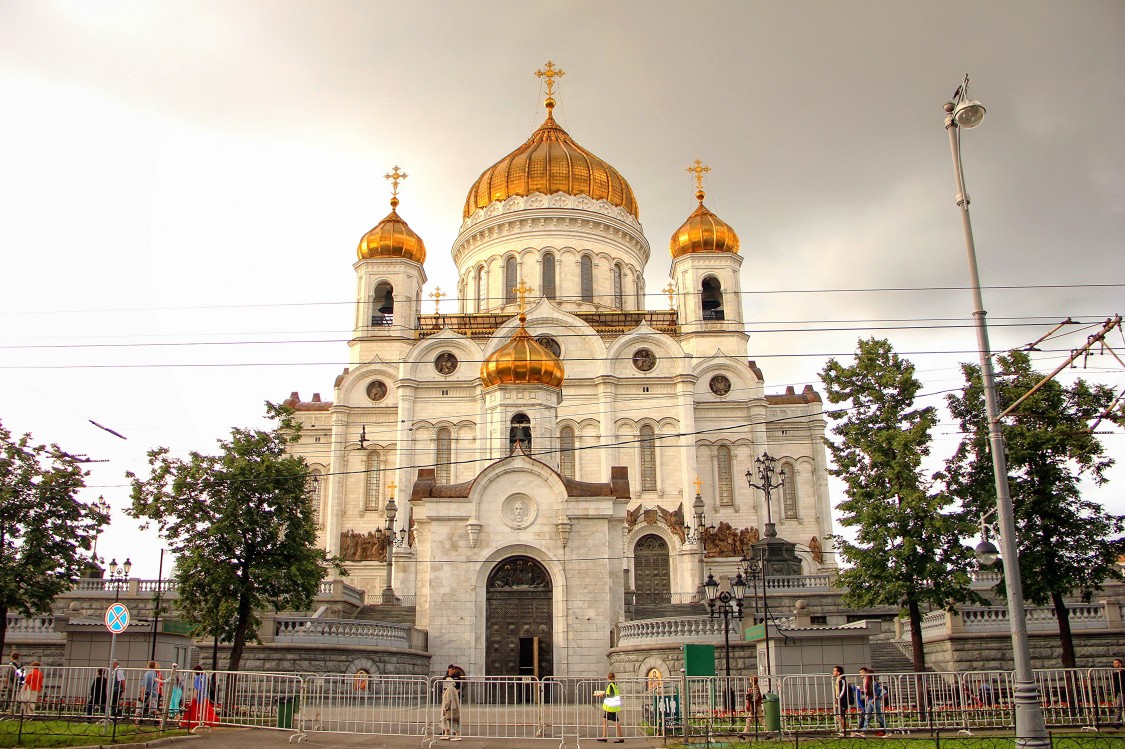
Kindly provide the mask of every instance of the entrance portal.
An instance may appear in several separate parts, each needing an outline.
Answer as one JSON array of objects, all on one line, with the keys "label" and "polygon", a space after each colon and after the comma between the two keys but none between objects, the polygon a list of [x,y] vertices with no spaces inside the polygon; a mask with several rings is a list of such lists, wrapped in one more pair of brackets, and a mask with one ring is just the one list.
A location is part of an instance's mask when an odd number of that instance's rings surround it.
[{"label": "entrance portal", "polygon": [[489,576],[486,596],[486,674],[502,676],[536,676],[542,678],[552,675],[552,635],[553,625],[552,602],[552,586],[550,575],[537,561],[528,557],[513,556],[499,562]]},{"label": "entrance portal", "polygon": [[636,601],[637,605],[661,605],[671,603],[671,595],[669,549],[667,542],[658,535],[650,534],[639,539],[634,548],[635,580]]}]

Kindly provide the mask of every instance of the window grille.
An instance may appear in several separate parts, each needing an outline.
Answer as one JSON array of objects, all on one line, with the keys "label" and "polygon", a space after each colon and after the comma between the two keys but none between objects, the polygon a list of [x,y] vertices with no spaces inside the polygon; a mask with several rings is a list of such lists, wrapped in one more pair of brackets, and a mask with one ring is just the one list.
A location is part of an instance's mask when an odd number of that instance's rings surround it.
[{"label": "window grille", "polygon": [[624,308],[624,303],[622,281],[622,269],[620,264],[615,264],[613,271],[613,282],[614,304],[615,308],[620,310]]},{"label": "window grille", "polygon": [[732,506],[734,502],[734,496],[732,476],[732,459],[730,447],[720,446],[716,454],[718,474],[718,497],[720,505]]},{"label": "window grille", "polygon": [[487,293],[485,281],[485,275],[483,266],[477,268],[476,274],[477,298],[476,311],[479,312],[486,310],[487,300]]},{"label": "window grille", "polygon": [[368,454],[366,469],[366,483],[365,510],[379,510],[381,500],[381,454],[373,451]]},{"label": "window grille", "polygon": [[560,437],[560,468],[563,476],[571,479],[575,478],[576,461],[575,446],[575,432],[573,428],[567,427],[562,430]]},{"label": "window grille", "polygon": [[308,487],[307,491],[311,507],[313,520],[316,527],[320,527],[322,523],[322,513],[321,508],[324,483],[324,478],[320,469],[311,469],[308,481]]},{"label": "window grille", "polygon": [[556,298],[556,263],[554,254],[549,252],[544,254],[542,262],[542,292],[544,297],[552,300]]},{"label": "window grille", "polygon": [[796,475],[795,466],[791,463],[786,463],[781,466],[785,473],[782,486],[783,506],[783,517],[787,520],[798,519],[798,508],[796,484],[797,479]]},{"label": "window grille", "polygon": [[516,301],[516,294],[515,289],[517,285],[517,261],[515,257],[509,257],[505,263],[505,284],[504,297],[507,304]]},{"label": "window grille", "polygon": [[450,429],[442,428],[437,431],[436,442],[436,454],[435,458],[436,470],[436,482],[440,484],[451,484],[451,469],[452,457],[451,453],[452,441],[452,434]]},{"label": "window grille", "polygon": [[657,487],[656,475],[655,430],[650,426],[643,426],[640,431],[641,471],[641,491],[656,491]]},{"label": "window grille", "polygon": [[593,302],[593,263],[592,258],[588,255],[584,255],[581,259],[580,267],[581,273],[581,300],[585,302]]}]

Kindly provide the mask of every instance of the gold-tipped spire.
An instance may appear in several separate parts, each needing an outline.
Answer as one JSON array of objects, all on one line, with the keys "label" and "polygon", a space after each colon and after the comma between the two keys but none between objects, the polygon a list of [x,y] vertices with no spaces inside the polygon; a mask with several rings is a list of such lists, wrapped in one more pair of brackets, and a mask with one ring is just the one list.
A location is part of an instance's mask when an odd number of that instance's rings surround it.
[{"label": "gold-tipped spire", "polygon": [[710,167],[702,164],[701,160],[696,159],[693,165],[688,167],[687,171],[694,174],[697,190],[696,195],[697,199],[701,204],[706,196],[702,188],[703,175],[711,171]]},{"label": "gold-tipped spire", "polygon": [[435,315],[440,314],[439,308],[441,299],[447,297],[448,295],[442,292],[441,287],[436,287],[434,291],[429,294],[429,297],[434,300],[435,307],[434,312]]},{"label": "gold-tipped spire", "polygon": [[526,295],[535,290],[522,279],[521,279],[518,285],[511,290],[516,294],[518,299],[518,316],[521,324],[526,323],[525,305],[526,307]]},{"label": "gold-tipped spire", "polygon": [[556,67],[552,60],[548,60],[543,69],[538,70],[534,73],[538,77],[546,80],[546,96],[545,105],[548,111],[549,117],[555,105],[555,101],[553,97],[555,81],[556,78],[560,78],[565,75],[565,71]]},{"label": "gold-tipped spire", "polygon": [[675,310],[674,300],[675,288],[671,282],[662,290],[668,296],[668,300],[669,310]]},{"label": "gold-tipped spire", "polygon": [[392,210],[396,209],[399,202],[397,195],[398,187],[400,182],[406,179],[409,175],[405,172],[401,172],[399,166],[395,165],[390,173],[385,174],[384,178],[391,181],[392,185],[392,197],[390,203]]}]

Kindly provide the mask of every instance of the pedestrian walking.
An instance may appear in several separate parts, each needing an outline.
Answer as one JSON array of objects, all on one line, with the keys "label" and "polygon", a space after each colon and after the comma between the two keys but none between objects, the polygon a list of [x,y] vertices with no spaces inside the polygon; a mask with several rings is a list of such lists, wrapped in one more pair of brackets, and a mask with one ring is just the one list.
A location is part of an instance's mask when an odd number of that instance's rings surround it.
[{"label": "pedestrian walking", "polygon": [[90,687],[86,710],[86,716],[104,715],[108,693],[108,680],[106,676],[106,672],[104,668],[98,668]]},{"label": "pedestrian walking", "polygon": [[29,715],[34,714],[43,688],[44,678],[39,661],[33,661],[30,665],[26,674],[19,698],[23,712]]},{"label": "pedestrian walking", "polygon": [[884,688],[870,668],[864,667],[859,670],[860,680],[858,687],[861,708],[858,729],[864,731],[871,728],[872,718],[877,721],[881,730],[885,730],[886,724],[883,709]]},{"label": "pedestrian walking", "polygon": [[450,664],[443,682],[443,690],[441,707],[442,721],[442,740],[460,741],[461,681],[465,674],[464,670],[458,666]]},{"label": "pedestrian walking", "polygon": [[619,716],[623,705],[623,701],[618,687],[615,682],[615,674],[611,671],[607,676],[607,687],[603,690],[595,692],[595,697],[602,697],[603,725],[603,736],[595,740],[604,743],[608,741],[608,723],[613,722],[616,727],[616,738],[613,743],[624,743]]},{"label": "pedestrian walking", "polygon": [[850,693],[850,687],[845,677],[842,666],[835,666],[832,673],[833,678],[835,706],[840,736],[846,736],[848,730],[847,715],[849,704],[851,700]]},{"label": "pedestrian walking", "polygon": [[742,736],[744,738],[751,733],[751,725],[753,724],[753,730],[756,734],[759,724],[759,717],[763,698],[757,674],[750,677],[750,681],[745,693],[745,699],[746,721]]},{"label": "pedestrian walking", "polygon": [[117,659],[112,662],[111,677],[110,679],[112,692],[111,699],[112,705],[112,712],[114,717],[120,717],[121,700],[125,692],[126,682],[126,676]]},{"label": "pedestrian walking", "polygon": [[1113,668],[1110,677],[1115,709],[1115,722],[1122,723],[1125,716],[1125,667],[1121,658],[1115,658],[1112,663]]},{"label": "pedestrian walking", "polygon": [[142,704],[140,712],[142,717],[148,714],[158,703],[158,695],[160,683],[159,667],[156,661],[149,661],[141,682],[143,693]]},{"label": "pedestrian walking", "polygon": [[20,654],[14,650],[10,653],[10,658],[4,684],[5,688],[5,693],[3,696],[3,707],[9,708],[17,701],[18,695],[23,686],[24,670],[20,658]]}]

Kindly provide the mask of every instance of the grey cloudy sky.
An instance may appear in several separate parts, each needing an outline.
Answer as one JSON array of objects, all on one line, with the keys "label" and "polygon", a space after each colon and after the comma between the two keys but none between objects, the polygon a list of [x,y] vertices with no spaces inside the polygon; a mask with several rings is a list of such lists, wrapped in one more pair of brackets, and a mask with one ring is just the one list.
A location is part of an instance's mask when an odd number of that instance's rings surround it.
[{"label": "grey cloudy sky", "polygon": [[[1121,244],[1125,226],[1125,4],[1118,2],[744,2],[732,3],[0,2],[0,253],[0,417],[8,427],[111,462],[94,466],[89,495],[125,505],[124,470],[142,470],[150,446],[208,450],[230,426],[255,423],[265,400],[330,391],[346,357],[356,242],[388,211],[385,172],[398,163],[409,173],[399,211],[427,243],[429,286],[453,290],[456,278],[449,255],[467,189],[485,168],[520,144],[544,117],[536,71],[549,57],[565,70],[555,114],[576,140],[618,168],[634,187],[653,254],[646,273],[650,308],[664,308],[668,237],[695,206],[687,166],[697,157],[710,165],[707,204],[741,234],[751,347],[772,391],[816,381],[827,355],[849,356],[859,335],[885,335],[914,361],[932,394],[959,384],[958,362],[976,360],[963,245],[941,106],[967,71],[989,117],[963,141],[983,283],[990,286],[1057,285],[1061,288],[985,290],[996,349],[1027,343],[1068,315],[1088,323],[1122,310]],[[155,576],[155,539],[119,516],[99,546],[107,555],[133,554],[140,575]],[[1121,387],[1125,377],[1103,357],[1084,375]],[[1123,513],[1121,468],[1100,498]],[[944,423],[934,445],[939,457],[951,452],[958,436]],[[1091,331],[1077,326],[1053,348],[1069,349]],[[93,428],[89,418],[128,435],[126,443]],[[826,291],[951,286],[949,291]],[[1104,439],[1118,457],[1125,440],[1116,433]],[[1062,355],[1046,351],[1038,362],[1047,369]]]}]

